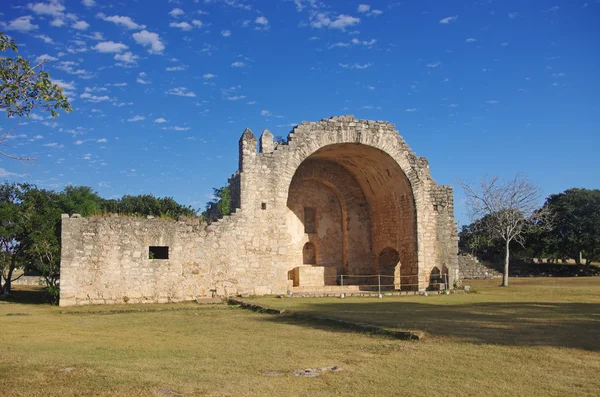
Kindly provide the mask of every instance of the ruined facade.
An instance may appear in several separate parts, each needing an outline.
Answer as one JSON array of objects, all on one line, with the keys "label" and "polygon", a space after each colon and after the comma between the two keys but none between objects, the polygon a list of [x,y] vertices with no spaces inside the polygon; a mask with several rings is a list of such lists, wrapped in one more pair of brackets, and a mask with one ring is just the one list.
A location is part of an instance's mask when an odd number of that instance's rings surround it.
[{"label": "ruined facade", "polygon": [[381,121],[358,120],[349,115],[296,125],[284,144],[276,144],[270,131],[265,130],[259,140],[247,128],[240,138],[239,170],[229,179],[234,213],[208,225],[191,218],[174,221],[120,217],[91,219],[63,216],[60,305],[183,301],[205,296],[280,294],[339,287],[343,281],[347,288],[381,284],[390,289],[424,291],[436,278],[451,286],[457,274],[457,229],[454,218],[452,187],[436,185],[431,177],[427,160],[414,154],[392,124]]}]

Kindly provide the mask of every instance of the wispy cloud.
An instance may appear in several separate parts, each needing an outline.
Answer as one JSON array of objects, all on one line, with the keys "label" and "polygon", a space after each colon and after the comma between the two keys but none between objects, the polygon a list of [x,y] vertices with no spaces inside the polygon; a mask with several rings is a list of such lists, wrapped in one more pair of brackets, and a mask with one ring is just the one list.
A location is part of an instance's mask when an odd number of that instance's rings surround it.
[{"label": "wispy cloud", "polygon": [[196,97],[196,94],[185,87],[175,87],[165,91],[166,94],[178,96],[189,97]]},{"label": "wispy cloud", "polygon": [[458,16],[456,15],[454,16],[450,16],[443,18],[438,22],[441,24],[448,24],[452,22],[457,20]]},{"label": "wispy cloud", "polygon": [[129,122],[134,122],[141,121],[145,120],[145,117],[140,115],[137,115],[127,120]]},{"label": "wispy cloud", "polygon": [[147,25],[139,24],[135,23],[131,17],[115,15],[111,16],[105,16],[102,12],[96,15],[105,21],[113,23],[131,30],[136,30],[145,29]]},{"label": "wispy cloud", "polygon": [[356,69],[360,70],[362,69],[366,69],[371,66],[372,66],[372,63],[360,64],[356,63],[352,64],[345,64],[339,63],[339,66],[346,69]]}]

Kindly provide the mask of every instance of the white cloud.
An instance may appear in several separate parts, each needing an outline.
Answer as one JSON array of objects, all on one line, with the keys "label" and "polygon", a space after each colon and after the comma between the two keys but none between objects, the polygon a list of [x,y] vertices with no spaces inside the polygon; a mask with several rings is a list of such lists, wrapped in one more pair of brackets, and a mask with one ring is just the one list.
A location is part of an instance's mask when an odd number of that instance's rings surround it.
[{"label": "white cloud", "polygon": [[65,21],[61,18],[54,18],[50,23],[51,26],[56,27],[61,27],[65,25]]},{"label": "white cloud", "polygon": [[99,143],[106,143],[107,141],[107,139],[105,138],[99,138],[101,139],[97,139],[96,142]]},{"label": "white cloud", "polygon": [[235,96],[231,96],[227,98],[228,100],[233,101],[241,100],[246,98],[246,96],[242,95],[237,95]]},{"label": "white cloud", "polygon": [[255,23],[261,25],[265,26],[269,23],[267,18],[263,16],[260,16],[256,18]]},{"label": "white cloud", "polygon": [[111,100],[111,98],[105,95],[101,96],[97,96],[93,95],[88,92],[85,92],[80,95],[80,98],[84,99],[86,102],[90,102],[97,103]]},{"label": "white cloud", "polygon": [[84,143],[84,141],[82,140],[78,140],[73,143],[76,145],[80,145]]},{"label": "white cloud", "polygon": [[75,84],[72,80],[71,82],[66,82],[62,80],[56,79],[51,79],[51,82],[58,85],[59,86],[64,90],[66,91],[70,91],[75,90]]},{"label": "white cloud", "polygon": [[204,77],[202,78],[207,79],[212,79],[216,77],[217,77],[217,75],[209,73],[206,74],[202,76]]},{"label": "white cloud", "polygon": [[336,42],[338,43],[333,44],[328,47],[330,49],[340,47],[348,47],[351,45],[348,43],[340,42]]},{"label": "white cloud", "polygon": [[46,35],[36,35],[35,37],[40,39],[44,41],[44,43],[48,44],[52,44],[54,43],[53,39]]},{"label": "white cloud", "polygon": [[72,27],[73,28],[77,30],[87,30],[90,25],[86,22],[82,20],[80,20],[73,24]]},{"label": "white cloud", "polygon": [[96,50],[100,52],[109,53],[119,53],[124,50],[128,49],[128,46],[122,43],[118,43],[111,41],[107,41],[105,42],[101,42],[97,44],[97,45],[93,47]]},{"label": "white cloud", "polygon": [[136,82],[140,83],[141,84],[150,84],[150,81],[146,80],[147,74],[144,72],[140,72],[136,80]]},{"label": "white cloud", "polygon": [[231,31],[227,30],[223,30],[222,29],[221,34],[223,37],[227,37],[231,36]]},{"label": "white cloud", "polygon": [[45,144],[42,146],[47,147],[53,148],[57,148],[59,149],[64,147],[64,145],[54,142],[52,143]]},{"label": "white cloud", "polygon": [[95,0],[82,0],[81,2],[84,6],[88,7],[92,7],[96,5]]},{"label": "white cloud", "polygon": [[134,122],[141,121],[145,120],[145,117],[140,115],[137,115],[127,120],[129,122]]},{"label": "white cloud", "polygon": [[185,14],[185,12],[179,8],[174,8],[174,9],[169,12],[169,13],[172,17],[177,18]]},{"label": "white cloud", "polygon": [[47,54],[43,54],[35,58],[34,63],[35,64],[37,64],[45,60],[48,61],[57,61],[58,59],[58,58],[51,56]]},{"label": "white cloud", "polygon": [[261,110],[260,115],[261,113],[261,116],[267,117],[272,116],[272,113],[268,110]]},{"label": "white cloud", "polygon": [[332,19],[324,13],[318,13],[311,17],[311,26],[315,28],[321,28],[325,27],[333,29],[345,30],[345,28],[356,24],[360,22],[360,19],[358,18],[343,14],[341,14],[336,17]]},{"label": "white cloud", "polygon": [[231,64],[232,67],[241,68],[245,67],[246,65],[245,63],[240,61],[236,61]]},{"label": "white cloud", "polygon": [[368,41],[364,40],[359,40],[358,38],[354,38],[351,40],[352,44],[359,45],[361,45],[369,47],[373,46],[377,41],[376,39],[372,39]]},{"label": "white cloud", "polygon": [[188,97],[195,97],[196,95],[195,93],[184,87],[176,87],[165,91],[166,94],[179,96]]},{"label": "white cloud", "polygon": [[356,63],[351,65],[349,64],[344,64],[340,63],[339,65],[343,68],[350,69],[359,69],[359,70],[368,68],[368,67],[372,66],[372,63],[362,64],[360,64]]},{"label": "white cloud", "polygon": [[466,41],[468,43],[472,43],[478,41],[474,38],[467,38]]},{"label": "white cloud", "polygon": [[38,29],[38,25],[31,24],[32,16],[22,16],[11,21],[5,28],[8,31],[14,30],[15,31],[26,32]]},{"label": "white cloud", "polygon": [[193,21],[192,19],[192,24],[197,27],[199,27],[203,26],[203,25],[202,21],[194,19]]},{"label": "white cloud", "polygon": [[103,14],[99,12],[98,16],[105,21],[114,23],[114,24],[122,26],[128,29],[133,30],[145,29],[147,27],[144,25],[135,23],[131,18],[127,16],[123,16],[115,15],[107,17]]},{"label": "white cloud", "polygon": [[0,168],[0,178],[20,177],[24,176],[23,175],[7,171],[6,169],[2,168]]},{"label": "white cloud", "polygon": [[180,71],[185,71],[187,68],[187,66],[181,65],[179,66],[166,67],[168,68],[164,69],[169,72]]},{"label": "white cloud", "polygon": [[50,3],[37,2],[39,3],[29,3],[28,8],[38,15],[48,15],[56,17],[62,15],[65,10],[65,8],[60,1],[50,0]]},{"label": "white cloud", "polygon": [[115,54],[115,55],[114,59],[118,61],[117,65],[122,66],[131,66],[137,63],[139,56],[133,54],[133,53],[129,51],[122,54]]},{"label": "white cloud", "polygon": [[440,62],[436,62],[434,63],[430,63],[426,65],[426,67],[431,68],[436,68],[442,64]]},{"label": "white cloud", "polygon": [[167,122],[167,120],[163,118],[158,118],[153,121],[153,122],[158,124]]},{"label": "white cloud", "polygon": [[359,4],[357,11],[360,13],[366,13],[370,11],[370,5],[364,4]]},{"label": "white cloud", "polygon": [[192,26],[187,22],[184,21],[180,22],[172,22],[168,25],[171,27],[178,28],[182,30],[187,31],[192,29]]},{"label": "white cloud", "polygon": [[176,126],[173,126],[169,127],[164,127],[161,129],[166,130],[182,131],[186,131],[190,130],[190,127],[182,127]]},{"label": "white cloud", "polygon": [[418,110],[415,108],[408,108],[404,110],[407,112],[414,112]]},{"label": "white cloud", "polygon": [[444,24],[449,24],[449,23],[454,21],[457,20],[458,16],[456,14],[455,16],[451,16],[444,18],[439,21],[439,23]]},{"label": "white cloud", "polygon": [[158,54],[162,53],[165,47],[163,43],[162,43],[158,34],[150,32],[146,30],[142,30],[141,32],[135,33],[133,35],[134,40],[139,44],[145,47],[150,47],[148,50],[149,53]]}]

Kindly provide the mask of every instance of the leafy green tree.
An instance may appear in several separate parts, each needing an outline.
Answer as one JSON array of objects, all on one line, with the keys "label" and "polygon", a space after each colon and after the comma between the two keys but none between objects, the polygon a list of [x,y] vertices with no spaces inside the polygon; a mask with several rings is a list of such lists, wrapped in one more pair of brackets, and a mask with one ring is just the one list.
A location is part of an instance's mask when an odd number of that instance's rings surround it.
[{"label": "leafy green tree", "polygon": [[204,218],[210,221],[215,220],[224,216],[230,215],[232,211],[231,204],[231,192],[230,187],[231,186],[227,185],[220,188],[213,188],[213,200],[207,203],[205,211],[203,215]]},{"label": "leafy green tree", "polygon": [[23,189],[27,189],[29,185],[22,185],[5,183],[0,186],[0,294],[10,293],[11,287],[11,283],[17,279],[12,277],[15,271],[22,266],[23,247],[22,242],[23,230],[23,214],[21,211],[20,205]]},{"label": "leafy green tree", "polygon": [[85,217],[102,213],[106,200],[102,199],[98,194],[89,187],[85,186],[66,186],[59,196],[59,206],[62,212],[69,214],[78,213]]},{"label": "leafy green tree", "polygon": [[581,257],[586,258],[586,264],[600,260],[600,189],[589,189],[573,188],[561,193],[551,195],[543,206],[550,209],[554,214],[554,222],[552,227],[544,236],[548,246],[562,257],[573,258],[577,264],[581,264]]},{"label": "leafy green tree", "polygon": [[[6,111],[7,117],[28,117],[34,109],[41,109],[50,113],[52,117],[58,116],[60,109],[69,113],[72,109],[60,86],[50,81],[50,76],[44,69],[45,60],[32,66],[30,62],[20,56],[13,57],[0,57],[0,108]],[[4,52],[11,49],[15,54],[18,50],[15,41],[0,31],[0,51]],[[19,160],[34,160],[31,158],[22,158],[0,151],[0,155]],[[0,139],[0,147],[4,143],[11,130],[7,130]]]},{"label": "leafy green tree", "polygon": [[21,211],[23,215],[23,232],[21,238],[24,254],[24,269],[34,269],[40,272],[44,278],[49,292],[54,299],[58,300],[58,285],[60,274],[60,224],[61,220],[60,195],[53,191],[33,187],[26,190],[22,193]]},{"label": "leafy green tree", "polygon": [[180,204],[170,197],[157,198],[152,195],[140,195],[136,196],[126,195],[119,200],[106,200],[103,205],[105,212],[115,212],[123,214],[138,215],[148,215],[171,218],[176,218],[179,216],[195,216],[196,212],[191,207]]}]

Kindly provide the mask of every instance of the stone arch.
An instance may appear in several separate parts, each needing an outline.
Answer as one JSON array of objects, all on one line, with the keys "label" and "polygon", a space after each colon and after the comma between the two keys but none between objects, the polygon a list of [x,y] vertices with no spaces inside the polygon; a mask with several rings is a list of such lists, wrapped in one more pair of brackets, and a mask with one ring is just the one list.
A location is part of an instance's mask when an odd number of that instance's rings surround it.
[{"label": "stone arch", "polygon": [[[404,273],[414,276],[413,283],[424,289],[428,283],[427,262],[431,261],[431,254],[435,249],[435,238],[427,228],[431,204],[428,191],[425,187],[433,182],[430,177],[427,161],[415,155],[395,129],[394,125],[386,122],[357,120],[350,116],[342,116],[310,123],[305,122],[295,127],[288,137],[288,145],[278,147],[274,154],[280,162],[276,179],[279,186],[278,190],[287,192],[287,198],[290,194],[291,183],[299,168],[304,162],[314,160],[328,160],[342,165],[355,176],[368,199],[371,218],[378,223],[380,219],[391,235],[395,233],[389,219],[385,219],[382,202],[392,202],[399,212],[408,212],[404,218],[411,218],[411,222],[402,222],[403,230],[392,238],[384,239],[385,232],[374,234],[371,242],[370,265],[372,270],[377,267],[378,253],[387,246],[397,249],[401,257]],[[361,153],[366,154],[366,162],[372,165],[371,172],[364,162],[352,160],[360,158]],[[393,214],[393,209],[388,208],[387,213]]]},{"label": "stone arch", "polygon": [[308,243],[305,243],[302,250],[303,258],[303,264],[314,265],[318,264],[317,263],[317,249],[315,245],[311,242],[306,242]]},{"label": "stone arch", "polygon": [[[351,190],[359,190],[364,198],[364,205],[369,211],[371,223],[377,225],[378,233],[372,233],[371,240],[371,272],[377,268],[378,257],[375,253],[388,246],[393,247],[400,253],[403,262],[416,276],[418,259],[417,228],[417,217],[418,211],[412,186],[408,178],[393,158],[386,152],[368,145],[346,144],[328,145],[314,152],[297,167],[297,171],[290,182],[290,188],[294,179],[304,178],[300,171],[306,163],[334,163],[344,168],[355,180],[357,189],[348,189],[347,185],[336,183],[334,176],[306,178],[316,180],[330,187],[334,186],[333,190],[338,192],[341,207],[346,210],[348,205],[343,198],[352,196]],[[290,191],[288,186],[288,196],[291,196]]]}]

